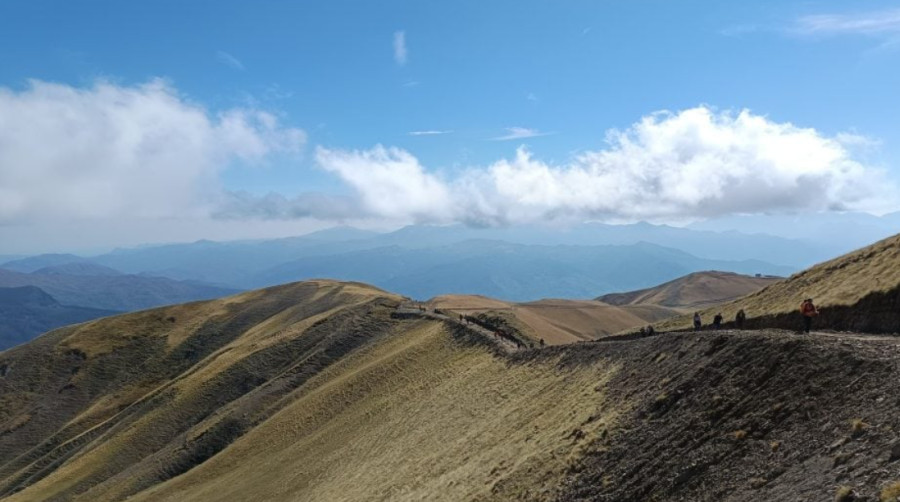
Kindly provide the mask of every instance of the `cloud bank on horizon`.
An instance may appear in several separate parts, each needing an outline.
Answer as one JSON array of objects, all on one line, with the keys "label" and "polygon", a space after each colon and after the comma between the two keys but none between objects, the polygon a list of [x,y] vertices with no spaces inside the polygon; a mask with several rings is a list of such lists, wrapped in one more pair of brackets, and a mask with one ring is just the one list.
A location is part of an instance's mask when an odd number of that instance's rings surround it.
[{"label": "cloud bank on horizon", "polygon": [[201,216],[208,211],[204,205],[220,196],[219,173],[232,162],[258,163],[274,152],[296,152],[305,144],[306,136],[302,130],[282,127],[274,115],[255,109],[229,109],[213,115],[199,105],[187,101],[163,80],[157,79],[142,85],[129,87],[101,81],[89,88],[80,89],[66,85],[32,81],[22,92],[0,87],[0,224],[110,217],[161,218],[180,216]]},{"label": "cloud bank on horizon", "polygon": [[399,223],[461,223],[485,225],[584,220],[673,222],[735,214],[786,211],[859,210],[884,213],[900,207],[897,186],[884,170],[856,159],[854,150],[873,141],[850,134],[826,135],[814,129],[776,122],[748,111],[719,111],[708,106],[649,114],[624,130],[609,130],[605,147],[581,152],[563,164],[549,164],[520,146],[512,158],[467,168],[452,175],[423,166],[411,151],[379,145],[363,151],[316,147],[314,158],[320,168],[340,179],[351,191],[350,196],[320,193],[255,195],[225,190],[219,176],[230,163],[260,163],[273,154],[300,152],[307,140],[303,130],[282,126],[274,114],[250,108],[230,109],[215,114],[188,100],[163,80],[155,80],[131,87],[102,81],[87,89],[33,80],[25,90],[0,89],[0,225],[72,219],[191,217],[224,220],[284,220],[308,218],[326,221],[383,220]]},{"label": "cloud bank on horizon", "polygon": [[863,137],[846,133],[829,138],[815,130],[772,121],[747,110],[734,113],[702,106],[677,112],[657,112],[644,117],[627,129],[608,131],[606,148],[582,152],[564,165],[552,165],[537,159],[523,146],[512,159],[502,159],[486,167],[472,167],[453,179],[426,170],[410,152],[379,146],[363,151],[316,149],[317,162],[355,189],[366,213],[387,218],[403,218],[420,223],[462,222],[478,225],[498,225],[556,220],[679,221],[735,214],[787,211],[861,210],[879,213],[898,208],[898,188],[884,170],[855,160],[852,151],[855,146],[872,144]]}]

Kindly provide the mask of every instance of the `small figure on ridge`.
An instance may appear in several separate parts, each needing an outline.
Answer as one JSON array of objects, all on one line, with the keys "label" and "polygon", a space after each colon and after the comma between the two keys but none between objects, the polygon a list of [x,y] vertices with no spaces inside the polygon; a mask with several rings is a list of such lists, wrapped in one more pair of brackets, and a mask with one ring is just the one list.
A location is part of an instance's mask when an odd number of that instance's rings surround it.
[{"label": "small figure on ridge", "polygon": [[800,311],[803,317],[804,323],[804,327],[805,333],[809,334],[811,326],[813,317],[819,314],[818,310],[813,303],[812,299],[807,299],[802,302],[800,307]]},{"label": "small figure on ridge", "polygon": [[735,322],[737,329],[743,329],[745,318],[746,320],[746,315],[743,309],[740,309],[737,313],[735,317]]}]

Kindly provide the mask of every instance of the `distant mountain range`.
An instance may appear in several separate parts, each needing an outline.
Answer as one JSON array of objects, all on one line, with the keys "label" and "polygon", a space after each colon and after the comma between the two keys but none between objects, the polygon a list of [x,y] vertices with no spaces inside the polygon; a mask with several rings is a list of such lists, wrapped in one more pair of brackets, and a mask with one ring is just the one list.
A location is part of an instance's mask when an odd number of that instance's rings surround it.
[{"label": "distant mountain range", "polygon": [[383,234],[343,226],[301,236],[281,239],[223,242],[204,241],[123,249],[92,257],[59,254],[35,256],[0,264],[0,268],[27,273],[115,277],[115,272],[205,283],[233,289],[247,289],[316,277],[330,277],[365,281],[415,297],[426,297],[444,293],[484,294],[515,301],[554,297],[587,299],[604,293],[652,286],[694,271],[716,269],[738,272],[786,275],[834,254],[805,241],[772,236],[696,230],[643,223],[621,226],[592,223],[561,229],[533,226],[501,228],[472,228],[464,226],[411,226]]},{"label": "distant mountain range", "polygon": [[28,341],[40,334],[55,328],[120,313],[115,311],[62,305],[51,296],[35,286],[22,286],[24,287],[4,288],[0,287],[0,351]]},{"label": "distant mountain range", "polygon": [[0,267],[0,287],[11,288],[26,286],[36,286],[64,305],[116,311],[131,311],[169,304],[205,299],[210,299],[237,293],[237,289],[201,284],[161,277],[149,277],[119,273],[106,267],[82,262],[68,264],[47,266],[30,273],[18,272]]},{"label": "distant mountain range", "polygon": [[[141,300],[125,301],[124,285],[112,294],[121,299],[99,305],[95,297],[88,306],[128,310],[165,302],[214,297],[240,290],[320,277],[365,281],[418,299],[446,293],[482,294],[518,302],[550,297],[588,299],[607,293],[651,287],[695,271],[710,270],[785,276],[861,244],[856,241],[888,234],[893,218],[864,215],[846,215],[838,219],[847,238],[825,240],[822,233],[810,232],[796,221],[798,238],[715,230],[715,221],[686,228],[640,223],[627,225],[585,224],[559,229],[535,226],[499,228],[474,228],[463,226],[410,226],[384,234],[344,226],[301,236],[279,239],[220,242],[204,241],[123,249],[91,257],[60,254],[33,256],[0,264],[1,269],[42,276],[40,281],[10,283],[0,279],[0,285],[36,284],[64,302],[85,296],[76,289],[47,283],[48,278],[94,277],[106,289],[136,275],[153,281],[140,287]],[[159,290],[169,287],[182,291],[174,297]],[[758,229],[753,220],[746,220],[748,231]],[[159,278],[180,281],[164,287]],[[855,222],[861,224],[858,232],[848,230]]]}]

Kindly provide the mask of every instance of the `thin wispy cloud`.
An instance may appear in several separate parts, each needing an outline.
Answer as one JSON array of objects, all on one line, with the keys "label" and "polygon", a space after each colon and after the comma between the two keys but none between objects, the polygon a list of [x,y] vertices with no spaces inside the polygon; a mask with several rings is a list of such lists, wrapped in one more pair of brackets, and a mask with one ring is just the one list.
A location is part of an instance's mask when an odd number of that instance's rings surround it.
[{"label": "thin wispy cloud", "polygon": [[537,95],[532,92],[528,92],[525,96],[527,100],[535,103],[539,102],[539,99]]},{"label": "thin wispy cloud", "polygon": [[423,130],[419,131],[412,131],[407,134],[413,136],[425,136],[438,135],[449,134],[453,132],[452,130]]},{"label": "thin wispy cloud", "polygon": [[849,14],[820,14],[804,16],[796,20],[794,28],[795,33],[807,35],[833,35],[850,34],[873,35],[900,35],[900,8]]},{"label": "thin wispy cloud", "polygon": [[418,86],[421,83],[418,81],[412,80],[403,83],[402,86],[403,87],[409,88]]},{"label": "thin wispy cloud", "polygon": [[408,55],[405,36],[405,31],[395,31],[393,37],[393,41],[394,59],[397,64],[401,66],[406,64]]},{"label": "thin wispy cloud", "polygon": [[216,55],[216,59],[221,63],[234,69],[239,70],[245,70],[244,64],[238,59],[232,55],[224,51],[217,51]]},{"label": "thin wispy cloud", "polygon": [[506,128],[507,134],[489,139],[496,141],[501,141],[522,139],[536,137],[545,136],[555,134],[554,132],[544,132],[534,129],[519,127],[510,127]]}]

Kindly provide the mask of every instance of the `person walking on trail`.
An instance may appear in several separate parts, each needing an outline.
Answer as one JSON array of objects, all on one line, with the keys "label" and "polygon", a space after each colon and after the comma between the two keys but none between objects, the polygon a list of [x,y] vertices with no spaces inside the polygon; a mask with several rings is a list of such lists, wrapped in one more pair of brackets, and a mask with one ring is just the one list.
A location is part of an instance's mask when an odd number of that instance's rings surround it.
[{"label": "person walking on trail", "polygon": [[649,336],[653,336],[655,335],[655,331],[652,325],[648,325],[646,329],[646,335]]},{"label": "person walking on trail", "polygon": [[719,330],[721,328],[721,324],[724,317],[720,314],[722,313],[717,313],[714,317],[713,322],[713,326],[715,330]]},{"label": "person walking on trail", "polygon": [[545,346],[545,342],[543,338],[542,337],[539,341],[540,347],[544,348],[543,347]]},{"label": "person walking on trail", "polygon": [[800,312],[803,317],[805,333],[809,333],[811,328],[813,316],[814,317],[819,314],[818,310],[813,303],[812,299],[805,299],[801,304],[800,308]]},{"label": "person walking on trail", "polygon": [[746,315],[743,309],[740,309],[737,313],[735,317],[735,322],[737,329],[743,329],[745,318],[746,320]]},{"label": "person walking on trail", "polygon": [[695,313],[693,317],[693,321],[694,331],[700,331],[702,326],[701,318],[699,312],[695,312]]}]

